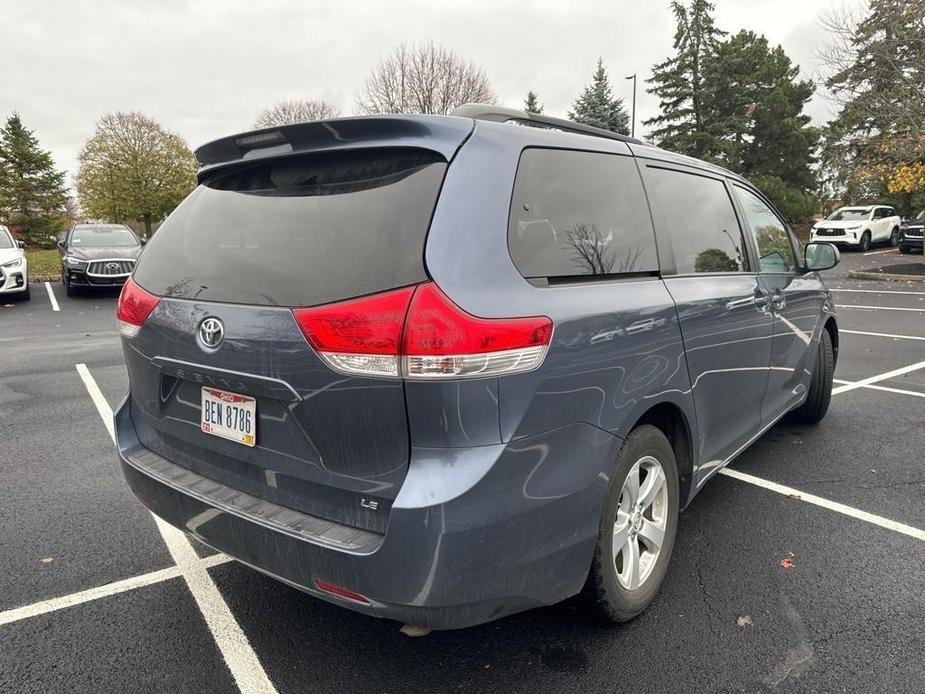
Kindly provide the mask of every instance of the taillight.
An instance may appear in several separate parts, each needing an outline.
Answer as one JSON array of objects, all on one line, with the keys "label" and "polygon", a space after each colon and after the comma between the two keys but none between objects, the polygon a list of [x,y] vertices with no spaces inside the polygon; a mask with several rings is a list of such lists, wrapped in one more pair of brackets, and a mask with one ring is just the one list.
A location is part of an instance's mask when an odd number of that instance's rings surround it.
[{"label": "taillight", "polygon": [[399,352],[402,329],[409,304],[415,288],[408,287],[394,291],[320,307],[294,310],[295,319],[309,343],[315,350],[333,369],[344,373],[399,377]]},{"label": "taillight", "polygon": [[128,278],[123,286],[119,297],[117,309],[117,318],[119,322],[119,330],[122,335],[129,338],[135,337],[146,319],[156,306],[159,299],[140,288],[132,279]]},{"label": "taillight", "polygon": [[457,306],[431,281],[420,285],[322,307],[293,310],[296,320],[309,343],[331,368],[349,374],[396,377],[420,380],[459,378],[502,375],[532,370],[542,363],[551,339],[553,324],[548,317],[488,319],[472,316]]},{"label": "taillight", "polygon": [[546,317],[495,319],[479,318],[465,312],[446,297],[434,283],[426,283],[418,287],[411,302],[402,342],[402,353],[405,377],[422,379],[472,377],[506,374],[532,370],[542,362],[552,335],[552,321]]}]

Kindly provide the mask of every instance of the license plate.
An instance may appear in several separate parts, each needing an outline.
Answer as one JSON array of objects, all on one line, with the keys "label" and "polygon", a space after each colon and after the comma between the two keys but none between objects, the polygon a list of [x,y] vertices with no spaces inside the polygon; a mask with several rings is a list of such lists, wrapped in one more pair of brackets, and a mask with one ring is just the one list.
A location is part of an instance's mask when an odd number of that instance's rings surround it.
[{"label": "license plate", "polygon": [[231,440],[250,447],[255,446],[256,434],[256,398],[207,387],[202,387],[201,392],[201,430],[205,433]]}]

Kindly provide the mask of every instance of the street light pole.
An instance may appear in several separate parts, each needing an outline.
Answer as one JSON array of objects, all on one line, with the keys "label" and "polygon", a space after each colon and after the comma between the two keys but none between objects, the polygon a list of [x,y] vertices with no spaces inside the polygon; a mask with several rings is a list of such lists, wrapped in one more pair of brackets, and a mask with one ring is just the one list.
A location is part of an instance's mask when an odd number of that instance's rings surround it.
[{"label": "street light pole", "polygon": [[625,77],[626,80],[632,79],[633,83],[633,88],[631,124],[631,136],[635,138],[635,121],[636,99],[636,87],[637,77],[636,72],[630,76]]}]

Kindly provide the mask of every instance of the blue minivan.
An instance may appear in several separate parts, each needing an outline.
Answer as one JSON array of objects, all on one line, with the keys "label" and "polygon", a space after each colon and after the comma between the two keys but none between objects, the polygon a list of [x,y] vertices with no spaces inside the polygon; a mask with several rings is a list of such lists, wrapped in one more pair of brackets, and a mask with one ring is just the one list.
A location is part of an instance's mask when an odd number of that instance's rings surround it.
[{"label": "blue minivan", "polygon": [[217,550],[305,592],[361,612],[433,629],[461,628],[582,594],[608,620],[629,621],[652,601],[667,570],[681,511],[714,474],[785,415],[817,423],[828,409],[839,338],[833,302],[818,273],[839,261],[831,244],[800,245],[769,201],[747,181],[723,169],[596,128],[496,107],[467,105],[447,117],[404,115],[347,118],[289,125],[223,138],[198,148],[199,185],[154,234],[122,292],[117,310],[131,390],[115,416],[121,467],[132,491],[156,515]]}]

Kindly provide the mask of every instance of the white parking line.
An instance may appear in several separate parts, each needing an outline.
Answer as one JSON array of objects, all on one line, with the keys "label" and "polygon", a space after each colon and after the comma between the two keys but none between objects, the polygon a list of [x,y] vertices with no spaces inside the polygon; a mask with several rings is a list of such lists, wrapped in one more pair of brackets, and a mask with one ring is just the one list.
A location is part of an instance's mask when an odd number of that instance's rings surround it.
[{"label": "white parking line", "polygon": [[731,478],[769,490],[788,497],[824,508],[900,533],[921,541],[925,541],[925,531],[884,517],[873,514],[783,485],[728,468],[724,468],[720,473]]},{"label": "white parking line", "polygon": [[[157,526],[168,549],[196,602],[240,691],[246,694],[275,694],[276,690],[270,681],[243,631],[221,595],[206,568],[202,567],[190,542],[182,532],[154,516]],[[85,364],[75,364],[76,368],[111,438],[115,441],[112,410]]]},{"label": "white parking line", "polygon": [[52,288],[50,283],[46,281],[44,284],[50,300],[52,307],[53,311],[60,311],[60,309]]},{"label": "white parking line", "polygon": [[897,252],[895,248],[889,248],[891,249],[882,250],[871,252],[867,252],[863,254],[865,256],[876,255],[880,254],[893,253]]},{"label": "white parking line", "polygon": [[925,368],[925,362],[920,362],[915,364],[864,379],[855,382],[851,382],[832,389],[832,395],[852,390],[866,386],[901,375]]},{"label": "white parking line", "polygon": [[[177,566],[163,569],[132,577],[67,595],[42,601],[0,612],[0,625],[7,624],[55,611],[173,579],[181,576],[181,569]],[[204,569],[232,561],[228,556],[217,554],[198,560]]]},{"label": "white parking line", "polygon": [[850,330],[846,329],[839,329],[839,333],[855,334],[860,335],[883,337],[896,339],[917,340],[925,341],[925,337],[917,336],[911,336],[895,334],[887,334],[874,332]]},{"label": "white parking line", "polygon": [[[925,393],[875,385],[864,385],[860,388],[866,389],[870,389],[887,392],[912,396],[921,397],[925,397]],[[833,383],[844,384],[852,384],[853,382],[837,379],[833,379]]]},{"label": "white parking line", "polygon": [[925,296],[925,292],[902,291],[892,290],[853,289],[846,289],[832,288],[829,290],[833,292],[856,293],[892,294]]},{"label": "white parking line", "polygon": [[925,312],[925,308],[911,308],[889,307],[866,305],[836,305],[836,308],[843,309],[859,309],[876,310],[899,311]]}]

